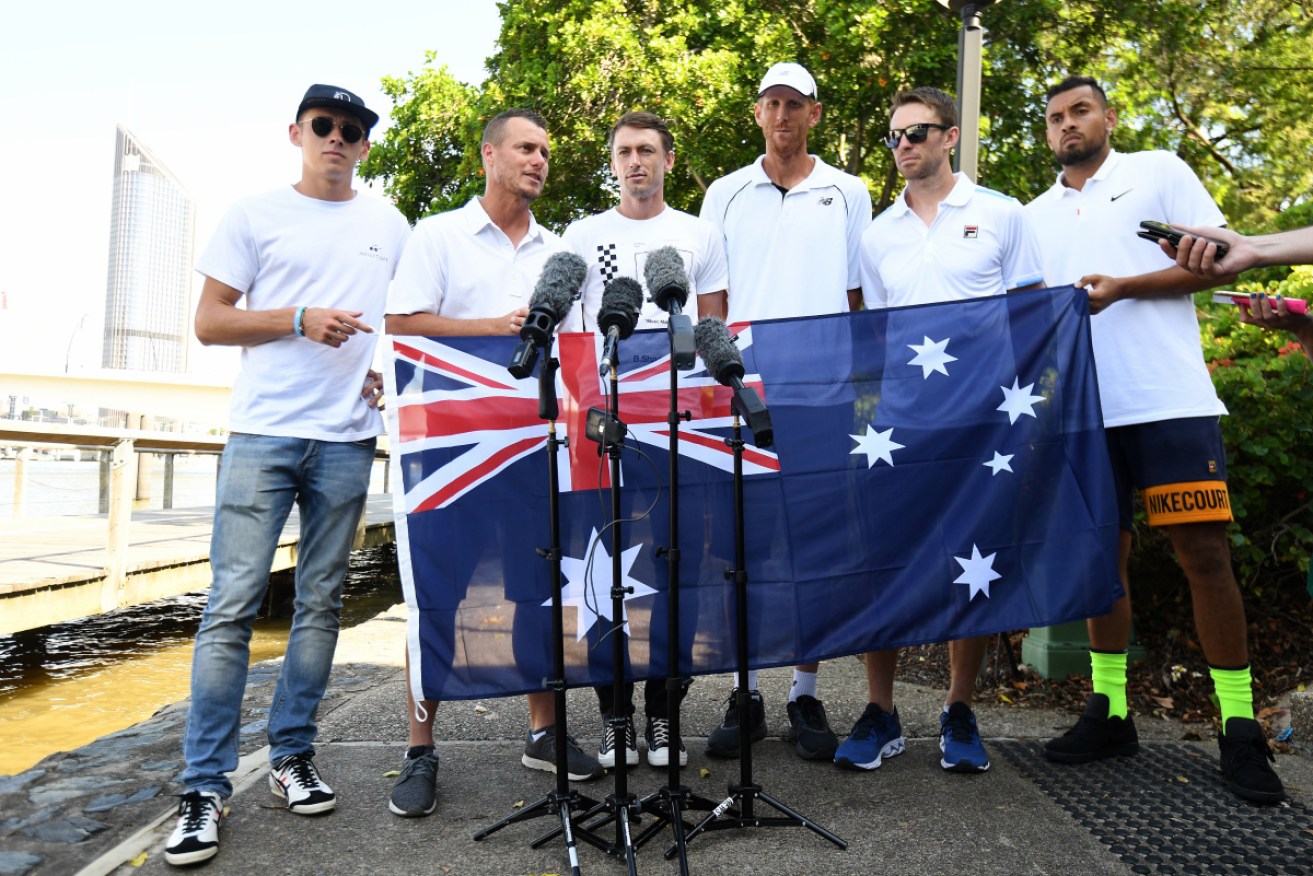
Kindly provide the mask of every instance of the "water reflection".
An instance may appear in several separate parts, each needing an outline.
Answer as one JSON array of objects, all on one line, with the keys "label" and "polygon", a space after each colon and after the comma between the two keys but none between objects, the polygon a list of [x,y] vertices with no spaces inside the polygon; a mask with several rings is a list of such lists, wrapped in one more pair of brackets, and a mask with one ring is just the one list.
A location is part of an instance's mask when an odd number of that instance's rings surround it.
[{"label": "water reflection", "polygon": [[[72,749],[147,718],[161,707],[188,697],[192,640],[207,597],[202,591],[86,619],[0,637],[0,776],[23,771],[50,753]],[[360,623],[402,600],[394,549],[390,546],[354,553],[344,592],[343,628]],[[252,663],[282,655],[291,618],[263,618],[256,623],[251,645]]]}]

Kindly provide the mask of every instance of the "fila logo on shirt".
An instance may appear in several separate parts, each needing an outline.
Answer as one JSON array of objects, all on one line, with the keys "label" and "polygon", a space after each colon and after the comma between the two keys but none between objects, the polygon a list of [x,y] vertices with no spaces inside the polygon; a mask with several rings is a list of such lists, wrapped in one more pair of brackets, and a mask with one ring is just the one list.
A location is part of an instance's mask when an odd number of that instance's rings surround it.
[{"label": "fila logo on shirt", "polygon": [[968,239],[974,239],[978,238],[978,226],[974,225],[965,225],[963,231],[963,238]]}]

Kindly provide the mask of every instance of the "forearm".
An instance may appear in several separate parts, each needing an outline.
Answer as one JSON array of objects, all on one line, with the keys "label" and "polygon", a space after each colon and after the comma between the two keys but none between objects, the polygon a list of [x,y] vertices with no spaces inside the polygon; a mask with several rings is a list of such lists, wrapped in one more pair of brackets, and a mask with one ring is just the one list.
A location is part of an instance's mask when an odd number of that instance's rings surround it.
[{"label": "forearm", "polygon": [[1252,237],[1247,240],[1258,253],[1258,266],[1287,265],[1313,263],[1313,226],[1280,233]]},{"label": "forearm", "polygon": [[1159,271],[1132,277],[1118,278],[1118,283],[1122,291],[1118,298],[1160,299],[1177,297],[1232,283],[1237,276],[1231,275],[1215,279],[1203,278],[1174,265]]},{"label": "forearm", "polygon": [[249,311],[222,300],[203,298],[198,305],[195,320],[195,332],[198,340],[204,345],[253,346],[287,336],[295,333],[296,308],[284,308],[260,311]]},{"label": "forearm", "polygon": [[506,317],[470,319],[458,319],[440,316],[430,313],[421,312],[410,314],[388,314],[385,319],[386,333],[395,336],[424,336],[428,337],[451,336],[475,336],[505,334],[509,333],[509,323]]}]

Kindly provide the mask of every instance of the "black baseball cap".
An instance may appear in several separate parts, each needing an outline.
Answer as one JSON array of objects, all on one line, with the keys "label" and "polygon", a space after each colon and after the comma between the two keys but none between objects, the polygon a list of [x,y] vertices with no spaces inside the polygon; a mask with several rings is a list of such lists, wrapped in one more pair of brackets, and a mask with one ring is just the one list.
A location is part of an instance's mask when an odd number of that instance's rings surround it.
[{"label": "black baseball cap", "polygon": [[348,90],[336,86],[323,84],[313,84],[306,92],[297,110],[296,118],[300,118],[302,113],[308,108],[319,107],[335,109],[351,113],[359,118],[363,123],[367,133],[379,120],[379,116],[367,108],[361,98]]}]

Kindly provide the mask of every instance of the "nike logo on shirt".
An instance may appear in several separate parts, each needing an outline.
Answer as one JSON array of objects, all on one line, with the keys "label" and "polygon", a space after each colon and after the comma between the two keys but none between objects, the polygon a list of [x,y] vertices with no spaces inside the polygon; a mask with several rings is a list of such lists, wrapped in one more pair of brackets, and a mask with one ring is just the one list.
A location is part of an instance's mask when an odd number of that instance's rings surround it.
[{"label": "nike logo on shirt", "polygon": [[1119,194],[1111,197],[1110,201],[1114,202],[1120,198],[1127,194],[1134,189],[1129,189]]}]

